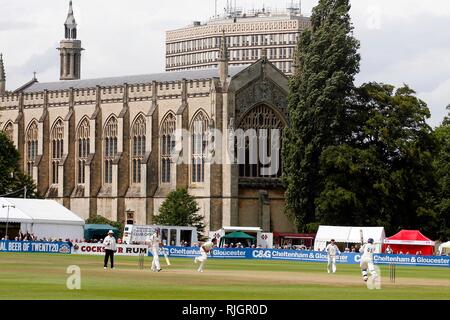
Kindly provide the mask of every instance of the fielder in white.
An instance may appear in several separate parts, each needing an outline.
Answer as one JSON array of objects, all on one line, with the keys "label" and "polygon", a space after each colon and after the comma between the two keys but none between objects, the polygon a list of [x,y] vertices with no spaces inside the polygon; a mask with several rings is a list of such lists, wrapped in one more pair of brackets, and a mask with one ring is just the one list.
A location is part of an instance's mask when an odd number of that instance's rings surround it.
[{"label": "fielder in white", "polygon": [[376,279],[377,281],[378,275],[374,267],[373,259],[373,255],[376,251],[376,247],[373,243],[375,241],[371,238],[369,238],[367,243],[363,245],[360,249],[360,253],[362,253],[360,264],[360,265],[362,272],[363,279],[366,283],[368,279],[368,274],[367,269],[371,274],[372,278],[375,283]]},{"label": "fielder in white", "polygon": [[200,249],[201,256],[197,257],[194,258],[194,262],[196,263],[200,262],[200,265],[197,271],[199,272],[203,272],[204,266],[206,262],[208,255],[208,254],[216,244],[217,240],[218,239],[214,238],[213,239],[203,244]]},{"label": "fielder in white", "polygon": [[331,243],[326,247],[326,251],[328,255],[328,259],[327,270],[328,273],[335,273],[336,271],[336,255],[338,254],[340,255],[341,253],[339,249],[335,243],[335,239],[331,239]]},{"label": "fielder in white", "polygon": [[161,229],[157,228],[154,233],[148,236],[146,240],[146,244],[150,247],[152,254],[153,257],[151,269],[154,272],[158,272],[162,270],[160,265],[159,256],[159,250],[160,244],[161,242],[159,238],[160,230]]}]

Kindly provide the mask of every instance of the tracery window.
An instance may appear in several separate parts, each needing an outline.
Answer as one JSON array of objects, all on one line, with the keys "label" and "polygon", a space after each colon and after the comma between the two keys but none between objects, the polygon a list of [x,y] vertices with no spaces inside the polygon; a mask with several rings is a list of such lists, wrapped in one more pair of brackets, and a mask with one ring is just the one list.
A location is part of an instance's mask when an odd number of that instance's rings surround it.
[{"label": "tracery window", "polygon": [[104,184],[111,184],[112,182],[113,163],[115,158],[117,154],[117,147],[118,123],[116,117],[111,117],[108,121],[105,127],[104,132]]},{"label": "tracery window", "polygon": [[64,140],[64,122],[60,119],[56,121],[53,127],[51,135],[51,178],[52,184],[59,184],[59,175],[58,171],[59,165],[62,159],[63,154]]},{"label": "tracery window", "polygon": [[136,120],[133,126],[132,131],[132,139],[131,137],[132,149],[131,166],[132,182],[135,183],[141,183],[141,171],[142,163],[146,150],[146,122],[144,116],[140,115]]},{"label": "tracery window", "polygon": [[205,160],[206,160],[208,139],[208,120],[204,113],[200,111],[196,116],[193,121],[191,130],[192,140],[192,155],[191,176],[192,182],[197,183],[204,182]]},{"label": "tracery window", "polygon": [[85,170],[85,166],[88,159],[89,152],[90,148],[90,125],[88,119],[84,118],[81,122],[78,128],[77,135],[77,180],[78,184],[84,184],[86,179]]},{"label": "tracery window", "polygon": [[38,126],[35,120],[29,125],[29,126],[26,137],[27,159],[26,163],[27,167],[27,174],[32,177],[33,175],[33,169],[38,151]]},{"label": "tracery window", "polygon": [[[281,143],[282,131],[285,125],[272,108],[264,105],[259,105],[250,110],[239,123],[238,128],[247,133],[253,133],[241,137],[237,137],[237,144],[236,153],[242,152],[244,162],[239,164],[239,176],[248,178],[269,177],[280,177],[282,172],[281,167]],[[262,174],[264,168],[270,168],[268,167],[277,168],[276,173],[272,172],[270,175]],[[278,137],[278,141],[272,141],[272,133],[274,129],[278,129],[275,133],[279,133]],[[278,155],[272,155],[272,150],[274,146],[278,146]],[[268,159],[261,159],[262,154],[267,155],[272,162],[268,164]],[[277,161],[278,167],[274,166],[273,160]]]},{"label": "tracery window", "polygon": [[176,121],[175,116],[170,112],[166,117],[162,124],[161,129],[161,183],[171,183],[171,170],[172,158],[171,153],[175,146],[175,140],[173,134],[175,130],[176,126]]}]

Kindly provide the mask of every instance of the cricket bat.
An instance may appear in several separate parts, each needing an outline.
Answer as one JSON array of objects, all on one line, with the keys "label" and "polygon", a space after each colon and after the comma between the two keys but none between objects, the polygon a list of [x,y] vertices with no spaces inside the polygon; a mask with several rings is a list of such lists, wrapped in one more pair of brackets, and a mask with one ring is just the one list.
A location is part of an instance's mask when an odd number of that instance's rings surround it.
[{"label": "cricket bat", "polygon": [[360,229],[360,237],[361,243],[363,246],[364,242],[363,231],[364,230]]},{"label": "cricket bat", "polygon": [[163,254],[167,264],[169,267],[171,264],[167,254],[165,250],[163,248]]}]

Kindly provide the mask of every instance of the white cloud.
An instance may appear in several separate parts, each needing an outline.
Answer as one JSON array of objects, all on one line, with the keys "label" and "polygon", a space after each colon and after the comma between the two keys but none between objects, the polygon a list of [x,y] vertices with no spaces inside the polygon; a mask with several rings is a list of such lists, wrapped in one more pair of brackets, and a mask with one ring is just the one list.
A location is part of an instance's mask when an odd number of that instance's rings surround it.
[{"label": "white cloud", "polygon": [[418,96],[423,100],[427,102],[431,112],[432,116],[428,123],[433,127],[440,125],[443,119],[447,114],[446,106],[450,104],[450,76],[449,78],[438,86],[438,87],[431,91],[418,93]]}]

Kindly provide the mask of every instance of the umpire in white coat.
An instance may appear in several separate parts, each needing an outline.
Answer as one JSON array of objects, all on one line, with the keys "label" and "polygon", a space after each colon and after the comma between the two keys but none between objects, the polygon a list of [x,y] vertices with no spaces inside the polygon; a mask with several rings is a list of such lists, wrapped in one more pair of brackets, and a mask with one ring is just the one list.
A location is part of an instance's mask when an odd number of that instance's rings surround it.
[{"label": "umpire in white coat", "polygon": [[108,260],[110,259],[111,263],[111,269],[114,269],[114,254],[116,251],[116,239],[114,238],[114,234],[112,230],[109,230],[108,235],[104,240],[103,242],[105,250],[104,267],[104,269],[107,269]]}]

